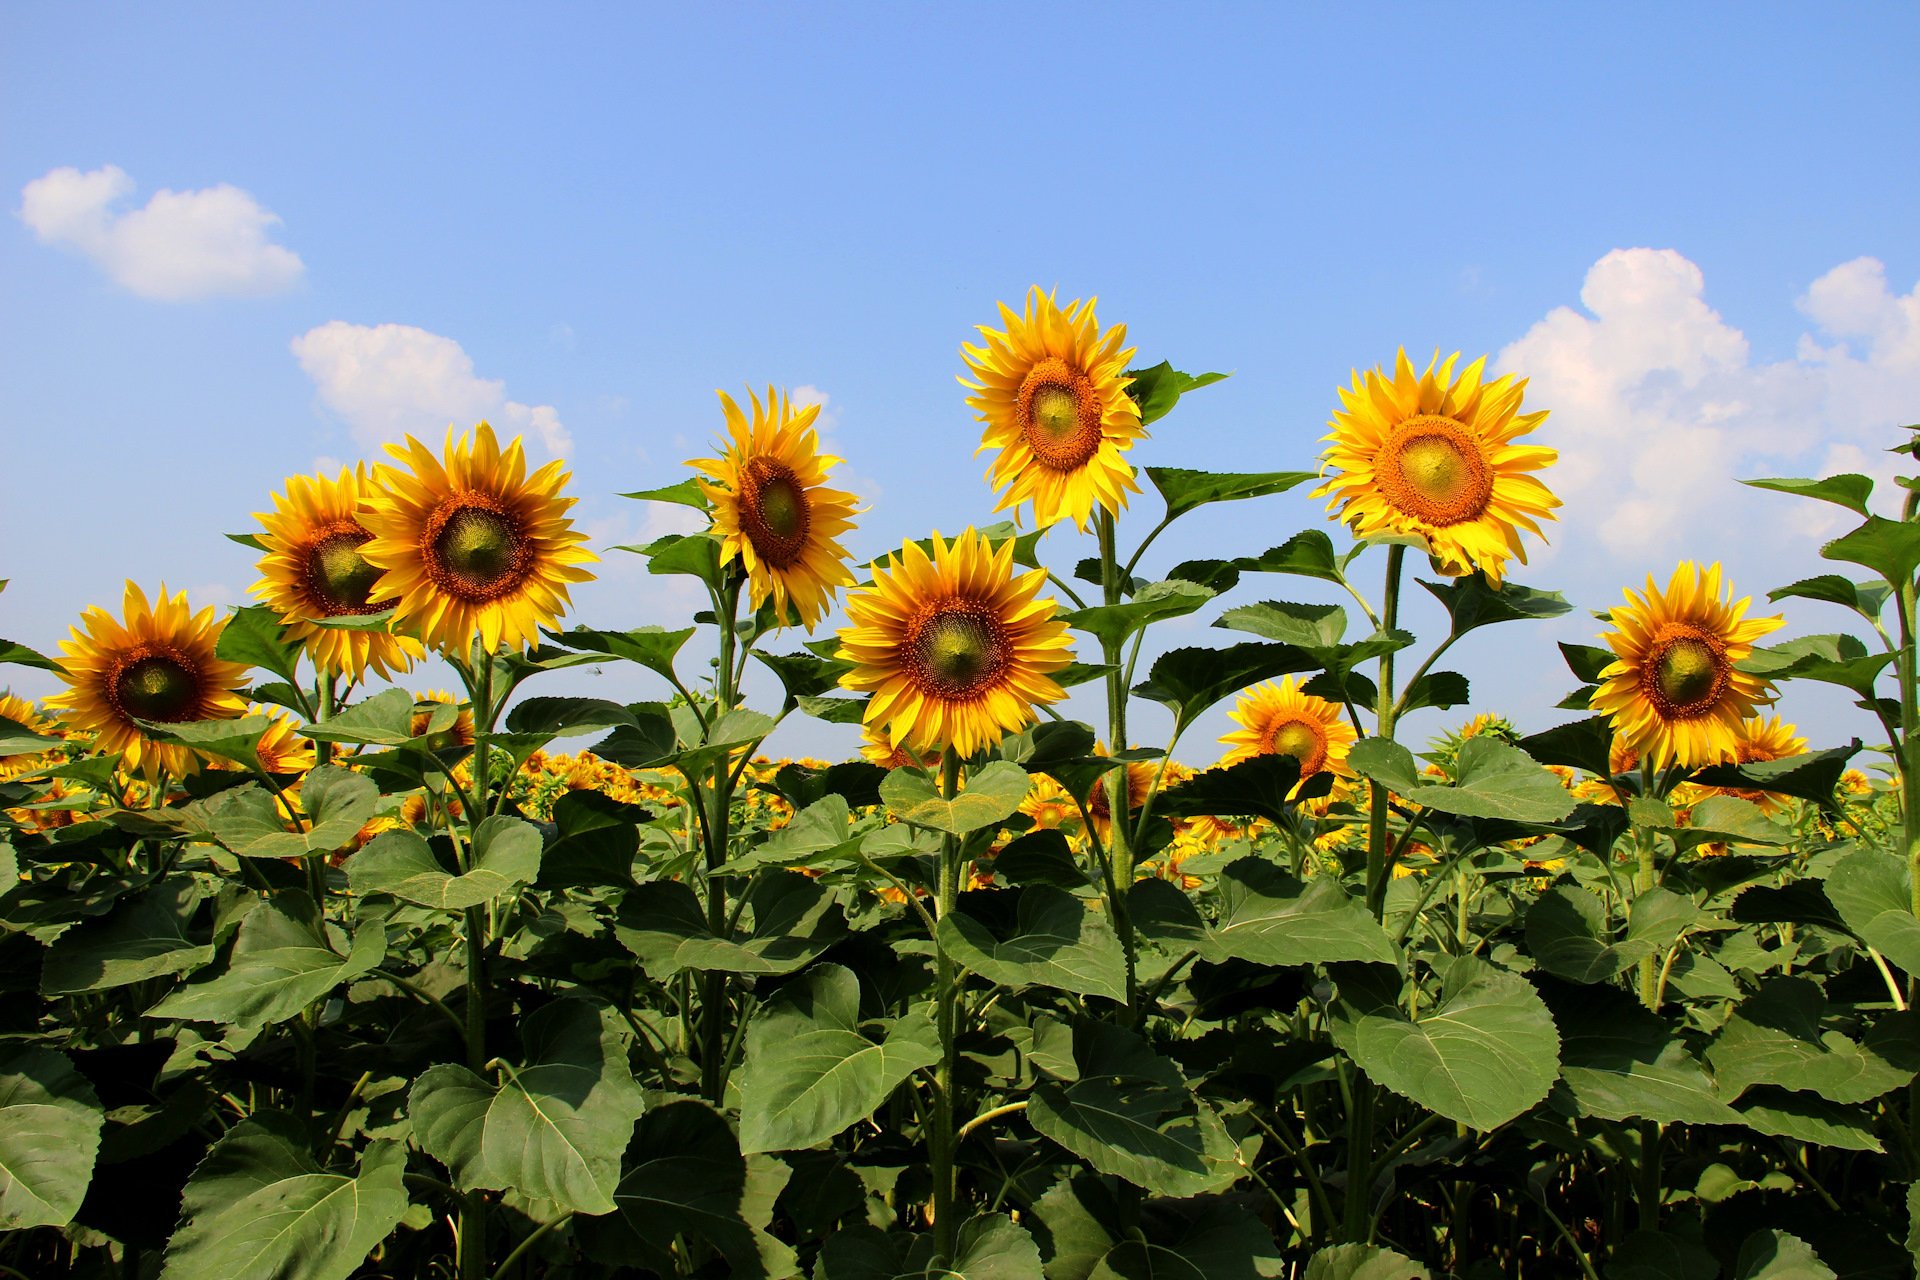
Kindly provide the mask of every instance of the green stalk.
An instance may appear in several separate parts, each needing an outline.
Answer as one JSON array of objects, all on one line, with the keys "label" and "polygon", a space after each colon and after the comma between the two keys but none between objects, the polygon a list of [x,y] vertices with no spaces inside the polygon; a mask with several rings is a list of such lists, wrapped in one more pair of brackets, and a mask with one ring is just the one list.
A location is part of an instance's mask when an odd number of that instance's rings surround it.
[{"label": "green stalk", "polygon": [[[936,936],[936,1014],[941,1056],[935,1073],[934,1106],[929,1139],[936,1263],[943,1264],[953,1257],[957,1230],[955,1169],[954,1076],[956,1057],[956,966]],[[940,921],[956,908],[960,873],[958,837],[948,832],[942,836],[936,909]],[[958,791],[960,759],[951,745],[942,753],[941,796],[950,801]]]},{"label": "green stalk", "polygon": [[[464,874],[475,856],[472,840],[474,828],[485,815],[489,782],[489,739],[497,713],[493,701],[493,653],[482,653],[476,680],[470,681],[468,693],[474,704],[475,737],[472,794],[466,814],[468,841],[453,840],[457,864]],[[468,1067],[477,1075],[485,1075],[488,1058],[485,1041],[486,979],[486,952],[488,940],[488,915],[485,907],[470,907],[464,913],[466,952],[465,1026]],[[483,1195],[476,1191],[462,1198],[459,1228],[460,1280],[484,1280],[487,1274],[487,1212]]]},{"label": "green stalk", "polygon": [[[1137,955],[1127,898],[1135,873],[1127,767],[1123,764],[1107,773],[1097,784],[1106,788],[1111,821],[1107,853],[1110,870],[1109,911],[1124,950],[1128,1022],[1137,1022],[1141,1015],[1137,986]],[[1123,643],[1102,640],[1103,663],[1110,668],[1106,677],[1110,750],[1117,756],[1128,748],[1126,713],[1129,694],[1126,674],[1121,667]],[[1123,577],[1117,558],[1115,522],[1112,513],[1101,507],[1096,516],[1103,604],[1110,607],[1123,602]]]},{"label": "green stalk", "polygon": [[[718,938],[729,933],[729,905],[723,879],[713,874],[726,860],[730,836],[731,781],[730,762],[724,757],[715,763],[711,783],[702,787],[708,811],[705,857],[708,928]],[[723,1105],[726,1080],[726,1035],[725,1016],[729,992],[728,974],[711,970],[704,975],[701,1008],[701,1062],[703,1094],[716,1106]],[[719,622],[719,649],[715,677],[715,723],[733,709],[736,698],[735,664],[736,626],[741,584],[737,574],[730,572],[724,586],[715,595],[716,617]]]},{"label": "green stalk", "polygon": [[[1389,878],[1387,833],[1389,812],[1388,788],[1380,782],[1371,782],[1369,798],[1369,832],[1366,875],[1367,902],[1377,920],[1383,916],[1386,889]],[[1388,652],[1379,657],[1375,736],[1392,740],[1395,726],[1394,653]],[[1383,631],[1396,628],[1406,547],[1400,543],[1389,546],[1380,625]]]},{"label": "green stalk", "polygon": [[[1651,829],[1635,824],[1634,834],[1636,841],[1638,864],[1635,887],[1636,897],[1653,889],[1659,880],[1655,854],[1655,836]],[[1639,961],[1638,982],[1641,1002],[1648,1010],[1657,1012],[1661,999],[1660,974],[1655,957],[1649,954]],[[1654,771],[1650,762],[1642,760],[1643,794],[1652,796],[1654,788]]]}]

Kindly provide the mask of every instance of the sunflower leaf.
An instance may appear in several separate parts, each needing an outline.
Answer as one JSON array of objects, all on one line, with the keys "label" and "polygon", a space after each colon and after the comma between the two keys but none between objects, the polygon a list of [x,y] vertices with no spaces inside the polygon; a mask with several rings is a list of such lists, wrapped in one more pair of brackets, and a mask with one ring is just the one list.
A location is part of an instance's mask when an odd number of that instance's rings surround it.
[{"label": "sunflower leaf", "polygon": [[1858,638],[1842,633],[1795,638],[1776,646],[1756,647],[1748,657],[1736,665],[1741,670],[1774,681],[1796,678],[1840,685],[1864,697],[1872,697],[1881,670],[1896,656],[1890,651],[1870,652]]},{"label": "sunflower leaf", "polygon": [[236,609],[229,617],[216,643],[215,654],[219,658],[266,671],[290,683],[298,684],[297,669],[303,647],[296,641],[288,641],[279,613],[267,606],[255,605]]},{"label": "sunflower leaf", "polygon": [[1174,468],[1145,468],[1149,478],[1166,501],[1168,521],[1200,506],[1215,502],[1238,500],[1280,493],[1316,478],[1316,473],[1300,471],[1263,473],[1218,473]]},{"label": "sunflower leaf", "polygon": [[12,1231],[41,1226],[65,1226],[79,1210],[92,1176],[105,1117],[95,1090],[65,1055],[47,1047],[11,1047],[0,1061],[0,1228]]},{"label": "sunflower leaf", "polygon": [[1202,816],[1259,816],[1283,824],[1289,811],[1302,800],[1327,793],[1334,775],[1324,770],[1319,785],[1299,788],[1304,794],[1294,795],[1300,781],[1298,759],[1285,753],[1267,753],[1201,772],[1162,793],[1158,811],[1170,818]]},{"label": "sunflower leaf", "polygon": [[1116,649],[1130,636],[1158,620],[1186,615],[1196,611],[1216,594],[1209,588],[1174,578],[1142,585],[1126,603],[1075,610],[1058,616],[1070,627],[1095,636],[1107,647]]},{"label": "sunflower leaf", "polygon": [[1840,505],[1862,516],[1869,515],[1867,503],[1874,486],[1872,478],[1861,474],[1845,473],[1820,479],[1778,478],[1749,479],[1740,482],[1751,487],[1811,498]]},{"label": "sunflower leaf", "polygon": [[915,768],[894,768],[881,785],[880,794],[890,813],[901,821],[954,835],[963,835],[993,825],[1014,814],[1030,786],[1027,772],[1020,764],[997,759],[968,772],[963,790],[950,800],[941,796],[932,780]]},{"label": "sunflower leaf", "polygon": [[1857,583],[1842,575],[1826,574],[1798,581],[1768,593],[1769,601],[1776,602],[1788,598],[1803,598],[1839,604],[1858,613],[1869,621],[1877,621],[1891,593],[1891,588],[1883,582]]},{"label": "sunflower leaf", "polygon": [[1813,801],[1828,809],[1834,807],[1834,793],[1850,759],[1861,749],[1861,741],[1855,738],[1850,745],[1768,761],[1708,766],[1693,774],[1691,780],[1702,785],[1764,791]]},{"label": "sunflower leaf", "polygon": [[1133,687],[1134,694],[1167,706],[1174,714],[1176,735],[1217,702],[1253,684],[1284,674],[1313,670],[1320,665],[1310,653],[1296,646],[1277,643],[1244,643],[1223,649],[1183,648],[1168,651],[1155,660],[1147,681]]},{"label": "sunflower leaf", "polygon": [[1434,671],[1422,675],[1403,692],[1396,714],[1401,714],[1424,707],[1447,708],[1464,705],[1470,700],[1469,682],[1465,676],[1453,671]]},{"label": "sunflower leaf", "polygon": [[1616,660],[1616,656],[1609,648],[1560,642],[1558,646],[1567,665],[1573,674],[1586,685],[1594,685],[1600,683],[1603,671]]},{"label": "sunflower leaf", "polygon": [[1345,581],[1331,539],[1323,530],[1309,529],[1298,533],[1285,542],[1254,557],[1237,559],[1232,563],[1241,572],[1268,572],[1301,576],[1337,583]]},{"label": "sunflower leaf", "polygon": [[1521,739],[1519,746],[1538,762],[1577,768],[1601,778],[1611,775],[1610,756],[1613,734],[1610,716],[1600,715],[1562,725]]},{"label": "sunflower leaf", "polygon": [[[401,689],[389,689],[371,697],[322,722],[306,725],[301,730],[302,735],[314,741],[340,742],[370,745],[397,746],[412,742],[413,695]],[[458,710],[447,708],[456,715]],[[450,715],[448,725],[454,721]]]},{"label": "sunflower leaf", "polygon": [[643,547],[622,549],[633,550],[647,557],[649,573],[663,575],[681,574],[696,577],[713,589],[719,590],[723,584],[720,541],[705,532],[686,535],[668,534]]},{"label": "sunflower leaf", "polygon": [[839,689],[839,675],[852,669],[852,664],[840,659],[821,658],[806,652],[791,654],[769,654],[754,650],[753,657],[774,672],[781,682],[789,705],[798,705],[801,698],[816,697]]},{"label": "sunflower leaf", "polygon": [[177,989],[145,1013],[150,1018],[226,1023],[252,1029],[296,1016],[316,1000],[378,965],[386,953],[384,926],[372,920],[361,924],[344,956],[313,928],[314,902],[304,892],[289,890],[274,894],[250,910],[240,924],[237,939],[223,972]]},{"label": "sunflower leaf", "polygon": [[61,743],[64,739],[37,733],[23,724],[8,717],[0,716],[0,756],[26,755],[44,751]]},{"label": "sunflower leaf", "polygon": [[710,504],[697,478],[690,477],[675,484],[663,487],[620,494],[619,496],[635,500],[665,502],[690,507],[704,512],[710,510]]},{"label": "sunflower leaf", "polygon": [[382,893],[435,910],[457,912],[492,901],[533,882],[538,876],[542,854],[540,830],[520,819],[496,816],[481,821],[473,833],[470,868],[458,875],[444,868],[427,841],[411,830],[388,831],[378,836],[346,862],[351,886],[359,894]]},{"label": "sunflower leaf", "polygon": [[677,679],[672,661],[696,629],[669,630],[656,626],[647,626],[624,632],[610,632],[578,627],[565,631],[547,630],[546,634],[557,643],[572,649],[601,653],[634,662],[660,674],[671,682]]},{"label": "sunflower leaf", "polygon": [[1428,781],[1418,772],[1413,755],[1403,746],[1388,739],[1368,738],[1353,744],[1347,763],[1358,774],[1388,786],[1405,801],[1464,817],[1501,818],[1522,822],[1551,823],[1569,816],[1576,802],[1556,777],[1519,748],[1483,735],[1463,743],[1456,759],[1455,779],[1451,784]]},{"label": "sunflower leaf", "polygon": [[1036,885],[1019,891],[1016,922],[1010,934],[1000,938],[983,922],[963,910],[941,917],[938,928],[939,945],[962,966],[994,983],[1013,989],[1037,985],[1122,1002],[1126,1001],[1125,958],[1117,935],[1100,915],[1090,912],[1083,900],[1052,886]]},{"label": "sunflower leaf", "polygon": [[57,664],[31,648],[9,640],[0,639],[0,664],[13,664],[51,671],[58,670]]},{"label": "sunflower leaf", "polygon": [[1440,583],[1418,580],[1447,610],[1452,625],[1451,636],[1456,638],[1480,627],[1513,620],[1554,618],[1568,613],[1572,607],[1559,592],[1536,590],[1510,581],[1497,588],[1490,585],[1483,574],[1477,572]]},{"label": "sunflower leaf", "polygon": [[1348,620],[1345,610],[1339,605],[1314,605],[1272,601],[1264,601],[1227,610],[1213,625],[1236,630],[1308,649],[1330,648],[1339,644],[1345,632]]},{"label": "sunflower leaf", "polygon": [[1154,367],[1126,371],[1125,376],[1132,379],[1125,390],[1140,409],[1142,427],[1150,425],[1170,412],[1183,394],[1221,381],[1231,375],[1215,372],[1193,375],[1174,369],[1169,362],[1164,361]]},{"label": "sunflower leaf", "polygon": [[1823,558],[1862,565],[1879,573],[1897,590],[1902,583],[1910,582],[1920,564],[1920,523],[1890,520],[1870,515],[1863,524],[1851,532],[1824,545],[1819,552]]},{"label": "sunflower leaf", "polygon": [[256,750],[259,741],[273,723],[267,716],[251,715],[246,717],[178,722],[136,720],[147,736],[157,740],[182,745],[197,752],[257,768],[260,763]]}]

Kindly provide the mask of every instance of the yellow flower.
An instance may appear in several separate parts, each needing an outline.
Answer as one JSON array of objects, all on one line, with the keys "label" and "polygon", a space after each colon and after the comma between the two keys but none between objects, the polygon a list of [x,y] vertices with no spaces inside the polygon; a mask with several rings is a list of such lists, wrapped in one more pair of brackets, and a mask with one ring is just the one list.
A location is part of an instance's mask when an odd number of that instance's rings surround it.
[{"label": "yellow flower", "polygon": [[319,626],[315,620],[380,612],[392,601],[375,597],[374,588],[382,573],[362,557],[361,548],[373,535],[361,524],[356,511],[372,490],[363,464],[331,480],[324,476],[288,478],[285,494],[273,494],[274,512],[255,514],[265,531],[259,538],[268,551],[256,565],[263,577],[250,591],[282,616],[289,639],[300,642],[317,667],[359,682],[370,665],[383,679],[409,669],[424,652],[418,640],[383,633]]},{"label": "yellow flower", "polygon": [[1611,715],[1614,731],[1635,752],[1662,766],[1673,763],[1691,767],[1733,759],[1739,749],[1741,722],[1774,698],[1765,682],[1737,669],[1757,638],[1783,625],[1781,617],[1742,619],[1749,599],[1732,602],[1722,597],[1721,566],[1715,562],[1703,573],[1694,562],[1681,562],[1663,593],[1649,576],[1645,598],[1626,590],[1627,606],[1613,608],[1608,619],[1616,629],[1602,636],[1618,659],[1600,672],[1601,685],[1592,698],[1592,709]]},{"label": "yellow flower", "polygon": [[452,693],[435,690],[416,696],[414,710],[410,716],[409,735],[416,738],[427,736],[436,711],[436,704],[458,708],[452,724],[435,735],[432,746],[435,751],[453,751],[474,746],[476,739],[474,718],[470,705]]},{"label": "yellow flower", "polygon": [[910,766],[932,769],[938,765],[938,754],[913,753],[894,743],[884,724],[868,723],[862,725],[862,740],[860,748],[862,756],[873,764],[889,769]]},{"label": "yellow flower", "polygon": [[1031,819],[1034,829],[1063,829],[1070,833],[1076,832],[1081,824],[1081,812],[1071,793],[1048,775],[1036,774],[1031,776],[1029,788],[1017,811]]},{"label": "yellow flower", "polygon": [[450,428],[442,457],[411,437],[387,450],[408,467],[380,466],[374,490],[360,509],[360,521],[374,536],[358,548],[361,556],[384,573],[372,590],[380,597],[397,597],[394,628],[418,635],[428,646],[461,657],[476,635],[489,653],[504,643],[520,649],[538,642],[540,625],[555,622],[569,605],[568,585],[591,580],[592,574],[578,566],[597,560],[565,514],[576,500],[559,496],[568,475],[557,460],[528,475],[521,440],[516,436],[503,453],[490,426],[483,422],[457,442]]},{"label": "yellow flower", "polygon": [[[1110,770],[1095,782],[1088,796],[1086,805],[1088,826],[1103,845],[1110,843],[1112,838],[1112,799],[1110,790],[1114,773]],[[1129,817],[1143,806],[1152,787],[1157,766],[1150,761],[1129,761],[1118,767],[1125,773],[1127,806]],[[1104,756],[1111,754],[1105,743],[1097,743],[1095,749],[1095,755]]]},{"label": "yellow flower", "polygon": [[1277,686],[1269,682],[1242,693],[1229,717],[1244,727],[1219,740],[1229,748],[1220,761],[1226,767],[1262,754],[1287,754],[1297,760],[1301,782],[1326,769],[1340,776],[1351,776],[1345,760],[1358,734],[1341,716],[1341,707],[1325,699],[1301,692],[1298,678],[1290,676]]},{"label": "yellow flower", "polygon": [[[255,755],[261,769],[268,774],[303,774],[316,764],[317,754],[312,742],[298,736],[299,722],[288,713],[277,708],[255,704],[247,707],[246,714],[263,718],[270,723],[255,746]],[[216,762],[214,767],[222,769],[239,769],[243,767],[234,761]]]},{"label": "yellow flower", "polygon": [[1380,369],[1354,375],[1352,388],[1339,391],[1343,408],[1335,413],[1321,470],[1332,475],[1311,496],[1330,496],[1329,512],[1350,525],[1356,536],[1411,535],[1423,539],[1441,573],[1458,576],[1480,569],[1498,587],[1509,555],[1527,562],[1519,530],[1540,534],[1538,519],[1549,519],[1559,500],[1531,474],[1556,460],[1554,449],[1513,443],[1545,420],[1546,412],[1518,413],[1525,381],[1509,375],[1489,383],[1482,381],[1484,357],[1453,377],[1454,357],[1417,375],[1402,349],[1390,379]]},{"label": "yellow flower", "polygon": [[[1808,747],[1807,739],[1797,736],[1795,725],[1784,723],[1780,717],[1754,716],[1743,721],[1736,731],[1734,759],[1737,764],[1748,764],[1777,760],[1805,753]],[[1701,787],[1700,791],[1710,794],[1726,794],[1750,801],[1765,811],[1773,812],[1781,808],[1781,799],[1776,794],[1758,789]]]},{"label": "yellow flower", "polygon": [[247,705],[234,690],[246,682],[247,667],[215,657],[215,649],[225,622],[216,620],[211,606],[193,614],[183,592],[169,597],[164,586],[153,604],[136,584],[126,582],[121,621],[95,605],[82,614],[85,631],[75,627],[62,645],[61,677],[70,688],[46,701],[75,730],[94,733],[96,750],[123,753],[123,765],[129,772],[138,769],[151,781],[163,770],[176,777],[198,771],[199,759],[189,748],[150,739],[136,720],[170,723],[238,717]]},{"label": "yellow flower", "polygon": [[976,381],[960,380],[975,393],[966,402],[986,425],[980,449],[999,449],[986,475],[994,489],[1005,489],[995,511],[1033,502],[1035,523],[1042,527],[1068,517],[1084,532],[1095,504],[1116,515],[1139,488],[1121,455],[1144,435],[1139,408],[1125,391],[1132,380],[1124,371],[1135,350],[1125,347],[1125,325],[1099,330],[1092,300],[1070,302],[1064,310],[1035,285],[1028,294],[1024,317],[1000,303],[1004,332],[978,325],[985,345],[962,344],[962,353]]},{"label": "yellow flower", "polygon": [[712,505],[712,532],[722,540],[721,563],[739,560],[747,571],[751,605],[757,610],[770,596],[784,619],[790,602],[809,632],[825,613],[837,588],[854,582],[837,537],[853,526],[854,497],[824,486],[829,469],[841,459],[819,453],[814,427],[819,405],[797,408],[770,386],[765,405],[753,394],[751,421],[728,395],[720,393],[728,430],[719,459],[697,459],[688,464],[714,478],[698,482]]},{"label": "yellow flower", "polygon": [[[9,693],[0,692],[0,716],[19,724],[30,732],[46,736],[57,736],[57,724],[41,714],[34,704]],[[52,762],[51,752],[54,748],[45,751],[0,755],[0,781],[5,781],[40,768]]]},{"label": "yellow flower", "polygon": [[873,584],[850,593],[845,607],[852,626],[840,630],[838,656],[854,666],[839,678],[844,687],[871,694],[863,720],[884,727],[891,740],[921,754],[950,746],[965,758],[1033,722],[1035,703],[1051,703],[1066,696],[1051,675],[1073,659],[1066,626],[1054,618],[1056,602],[1036,596],[1047,574],[1041,568],[1014,576],[1011,539],[995,549],[970,526],[950,544],[934,533],[932,557],[910,541],[875,572]]}]

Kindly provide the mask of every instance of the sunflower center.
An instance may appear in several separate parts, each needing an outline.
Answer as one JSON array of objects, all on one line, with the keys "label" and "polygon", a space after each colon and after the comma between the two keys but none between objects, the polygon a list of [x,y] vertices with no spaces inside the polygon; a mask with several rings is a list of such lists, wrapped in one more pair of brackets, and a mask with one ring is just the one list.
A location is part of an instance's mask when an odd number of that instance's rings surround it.
[{"label": "sunflower center", "polygon": [[1078,470],[1096,453],[1103,439],[1101,403],[1090,380],[1058,357],[1048,357],[1030,368],[1016,396],[1015,410],[1028,448],[1040,464],[1056,471]]},{"label": "sunflower center", "polygon": [[940,603],[908,638],[905,647],[906,668],[912,682],[922,692],[950,701],[970,700],[994,686],[1011,660],[1011,646],[1004,630],[990,608],[967,601],[951,600]]},{"label": "sunflower center", "polygon": [[1282,721],[1274,726],[1268,736],[1268,748],[1271,753],[1292,756],[1299,764],[1300,777],[1304,778],[1318,772],[1324,762],[1325,746],[1323,735],[1313,726],[1302,720]]},{"label": "sunflower center", "polygon": [[187,720],[199,702],[199,683],[193,670],[181,655],[171,652],[147,652],[121,667],[111,681],[113,700],[126,715],[139,719],[172,723]]},{"label": "sunflower center", "polygon": [[360,556],[359,547],[371,538],[371,533],[357,527],[331,532],[313,545],[308,552],[307,575],[311,596],[329,617],[367,612],[373,588],[383,572]]},{"label": "sunflower center", "polygon": [[518,518],[485,495],[471,493],[458,495],[435,512],[427,526],[425,542],[432,550],[425,558],[428,575],[439,589],[469,604],[485,603],[508,594],[522,585],[531,567],[534,549]]},{"label": "sunflower center", "polygon": [[1729,680],[1731,664],[1727,661],[1724,648],[1716,639],[1691,627],[1683,625],[1668,628],[1669,634],[1657,639],[1649,669],[1652,679],[1648,692],[1663,720],[1685,719],[1707,711],[1717,704]]},{"label": "sunflower center", "polygon": [[1444,527],[1477,518],[1486,507],[1492,493],[1493,474],[1479,439],[1457,420],[1441,415],[1421,414],[1395,425],[1376,458],[1375,468],[1380,490],[1388,502],[1404,514],[1430,525]]},{"label": "sunflower center", "polygon": [[739,526],[760,558],[776,569],[786,569],[799,560],[807,545],[812,510],[805,489],[793,471],[784,464],[756,457],[744,468]]}]

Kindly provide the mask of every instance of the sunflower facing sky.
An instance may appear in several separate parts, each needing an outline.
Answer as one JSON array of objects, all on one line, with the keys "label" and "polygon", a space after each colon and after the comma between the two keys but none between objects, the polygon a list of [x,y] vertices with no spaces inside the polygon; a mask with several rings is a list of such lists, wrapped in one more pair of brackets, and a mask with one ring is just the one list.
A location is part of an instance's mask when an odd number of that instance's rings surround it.
[{"label": "sunflower facing sky", "polygon": [[1613,608],[1608,619],[1616,629],[1602,635],[1617,659],[1600,672],[1601,685],[1590,700],[1594,710],[1611,715],[1614,730],[1634,751],[1659,766],[1675,763],[1689,767],[1736,759],[1743,741],[1742,723],[1761,705],[1774,701],[1768,684],[1735,666],[1749,655],[1754,641],[1784,624],[1780,616],[1743,619],[1749,600],[1730,601],[1722,596],[1721,566],[1716,562],[1703,572],[1691,561],[1679,564],[1663,593],[1649,575],[1645,597],[1626,589],[1626,606]]},{"label": "sunflower facing sky", "polygon": [[1297,760],[1301,782],[1323,771],[1351,777],[1345,761],[1357,734],[1353,726],[1342,718],[1339,704],[1301,691],[1298,679],[1289,675],[1278,685],[1268,682],[1242,693],[1229,717],[1243,727],[1219,740],[1229,748],[1219,763],[1226,767],[1260,755],[1285,754]]},{"label": "sunflower facing sky", "polygon": [[557,459],[528,475],[521,439],[516,436],[502,452],[490,425],[483,422],[457,440],[450,428],[441,457],[409,434],[404,444],[386,446],[406,467],[381,465],[360,510],[360,521],[374,536],[358,546],[359,555],[383,573],[370,590],[381,599],[395,599],[394,630],[418,636],[427,646],[461,658],[476,635],[490,653],[503,643],[519,649],[538,643],[540,625],[556,622],[569,606],[569,585],[593,579],[581,565],[597,560],[565,514],[576,499],[559,495],[569,476]]},{"label": "sunflower facing sky", "polygon": [[1070,302],[1064,310],[1036,285],[1029,290],[1024,316],[1000,303],[1004,331],[978,325],[984,345],[962,344],[962,354],[976,381],[959,380],[974,393],[966,401],[986,425],[980,450],[999,450],[986,475],[994,489],[1003,489],[996,512],[1032,501],[1037,527],[1068,517],[1084,532],[1095,504],[1114,514],[1126,506],[1128,492],[1140,492],[1131,466],[1120,456],[1145,435],[1139,409],[1126,390],[1132,380],[1124,372],[1135,349],[1125,347],[1125,325],[1114,325],[1102,333],[1095,317],[1095,299]]},{"label": "sunflower facing sky", "polygon": [[712,532],[722,540],[722,564],[738,559],[748,574],[751,606],[756,610],[771,596],[783,618],[790,602],[810,632],[826,611],[837,588],[854,582],[837,537],[852,527],[856,501],[851,494],[824,487],[828,472],[841,459],[819,453],[814,424],[820,405],[796,406],[770,386],[765,404],[751,392],[751,420],[725,392],[719,392],[728,427],[720,459],[696,459],[689,464],[712,478],[698,483],[712,505]]},{"label": "sunflower facing sky", "polygon": [[873,584],[850,593],[845,606],[851,626],[840,630],[838,657],[855,665],[839,679],[844,687],[872,694],[863,719],[911,751],[928,753],[950,745],[965,758],[1034,721],[1034,704],[1058,701],[1066,694],[1050,676],[1072,660],[1066,625],[1055,619],[1056,601],[1036,597],[1047,573],[1038,569],[1014,576],[1010,539],[996,548],[970,527],[949,544],[934,533],[931,556],[911,541],[875,571]]},{"label": "sunflower facing sky", "polygon": [[383,679],[408,670],[425,651],[416,639],[377,632],[319,626],[314,620],[379,612],[392,602],[373,593],[382,572],[361,556],[362,546],[373,537],[356,513],[372,489],[363,466],[341,470],[337,479],[298,476],[287,479],[285,495],[273,495],[274,512],[255,514],[265,530],[259,539],[268,550],[257,566],[263,577],[251,592],[282,616],[290,639],[300,642],[318,669],[358,682],[370,666]]},{"label": "sunflower facing sky", "polygon": [[46,700],[74,730],[94,733],[99,752],[123,752],[123,766],[129,773],[139,770],[151,781],[161,770],[176,778],[198,770],[199,759],[189,748],[150,739],[137,720],[171,723],[239,717],[247,704],[234,690],[247,682],[247,666],[217,658],[214,651],[224,626],[211,607],[192,613],[184,592],[170,597],[163,586],[152,604],[140,586],[126,582],[120,621],[95,605],[84,612],[81,623],[61,645],[60,675],[70,688]]},{"label": "sunflower facing sky", "polygon": [[1310,495],[1329,498],[1329,512],[1350,525],[1357,538],[1389,533],[1423,538],[1441,573],[1458,576],[1480,569],[1498,587],[1509,556],[1527,562],[1519,531],[1540,535],[1539,520],[1551,518],[1560,501],[1530,473],[1550,465],[1558,455],[1551,448],[1513,443],[1545,420],[1546,412],[1518,413],[1525,381],[1510,375],[1484,383],[1482,357],[1454,378],[1455,355],[1417,375],[1402,349],[1390,378],[1380,369],[1354,374],[1352,388],[1339,390],[1342,407],[1333,417],[1320,472],[1330,477]]}]

